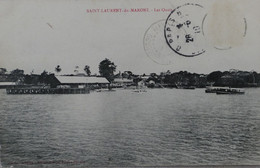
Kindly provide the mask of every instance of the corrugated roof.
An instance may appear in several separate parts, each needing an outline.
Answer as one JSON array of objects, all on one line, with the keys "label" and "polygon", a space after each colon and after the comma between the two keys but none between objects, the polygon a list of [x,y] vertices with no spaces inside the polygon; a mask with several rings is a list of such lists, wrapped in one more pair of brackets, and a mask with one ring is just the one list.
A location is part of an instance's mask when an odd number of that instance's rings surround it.
[{"label": "corrugated roof", "polygon": [[0,82],[0,86],[5,86],[12,85],[16,85],[16,83],[14,82]]},{"label": "corrugated roof", "polygon": [[70,84],[74,84],[78,83],[83,84],[93,84],[95,83],[106,84],[110,82],[105,78],[103,77],[92,77],[76,76],[56,76],[56,77],[59,81],[61,83]]}]

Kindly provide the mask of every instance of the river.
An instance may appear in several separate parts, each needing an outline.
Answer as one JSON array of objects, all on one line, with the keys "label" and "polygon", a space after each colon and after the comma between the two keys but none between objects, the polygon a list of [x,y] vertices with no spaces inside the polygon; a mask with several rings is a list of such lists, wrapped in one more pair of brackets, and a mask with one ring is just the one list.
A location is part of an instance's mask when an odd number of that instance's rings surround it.
[{"label": "river", "polygon": [[110,166],[153,166],[190,165],[260,165],[260,88],[245,89],[245,95],[220,95],[205,93],[203,89],[188,90],[178,89],[150,89],[142,93],[136,93],[129,90],[118,90],[114,92],[93,92],[89,94],[73,95],[7,95],[4,90],[0,90],[0,167],[58,167]]}]

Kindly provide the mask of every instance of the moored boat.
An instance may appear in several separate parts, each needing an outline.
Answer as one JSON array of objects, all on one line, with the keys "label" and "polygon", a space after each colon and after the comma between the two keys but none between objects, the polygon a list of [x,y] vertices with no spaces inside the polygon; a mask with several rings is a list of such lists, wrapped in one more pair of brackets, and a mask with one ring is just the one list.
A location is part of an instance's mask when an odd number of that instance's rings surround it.
[{"label": "moored boat", "polygon": [[197,87],[193,86],[179,84],[178,84],[177,83],[175,84],[177,89],[192,89],[192,90],[196,88]]},{"label": "moored boat", "polygon": [[216,93],[218,91],[225,91],[225,90],[230,88],[228,87],[215,87],[209,86],[211,87],[207,87],[205,91],[207,93]]},{"label": "moored boat", "polygon": [[197,87],[193,86],[183,86],[182,89],[195,89]]},{"label": "moored boat", "polygon": [[236,88],[228,88],[228,89],[216,91],[216,94],[245,94],[245,93],[244,89]]}]

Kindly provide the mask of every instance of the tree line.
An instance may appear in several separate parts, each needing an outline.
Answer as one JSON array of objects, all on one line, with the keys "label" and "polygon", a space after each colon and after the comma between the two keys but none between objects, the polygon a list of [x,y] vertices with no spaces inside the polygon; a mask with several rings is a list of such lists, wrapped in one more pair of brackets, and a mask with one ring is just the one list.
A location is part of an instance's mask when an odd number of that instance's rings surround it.
[{"label": "tree line", "polygon": [[[134,84],[145,78],[147,83],[159,84],[163,84],[174,87],[174,86],[179,85],[189,86],[204,87],[208,85],[219,86],[245,87],[254,86],[259,86],[260,80],[260,74],[254,71],[242,71],[233,69],[228,71],[220,72],[222,71],[215,71],[208,74],[203,74],[191,73],[186,71],[182,71],[171,73],[169,70],[165,72],[161,72],[160,74],[153,73],[147,74],[138,75],[140,74],[134,74],[130,71],[125,71],[122,73],[115,74],[117,66],[113,62],[106,58],[99,63],[99,75],[108,79],[108,81],[113,82],[115,78],[123,78],[133,80]],[[32,74],[24,74],[24,70],[18,69],[13,70],[7,74],[7,70],[4,68],[0,68],[0,81],[17,81],[22,83],[29,84],[50,83],[54,76],[55,75],[44,70],[40,75],[30,73]],[[74,73],[78,74],[78,75],[91,76],[91,71],[89,65],[85,65],[83,69],[86,74],[81,74],[77,73],[80,71],[79,66],[75,66]],[[58,74],[62,71],[62,67],[58,64],[53,70]],[[72,76],[75,74],[71,74],[68,76]]]}]

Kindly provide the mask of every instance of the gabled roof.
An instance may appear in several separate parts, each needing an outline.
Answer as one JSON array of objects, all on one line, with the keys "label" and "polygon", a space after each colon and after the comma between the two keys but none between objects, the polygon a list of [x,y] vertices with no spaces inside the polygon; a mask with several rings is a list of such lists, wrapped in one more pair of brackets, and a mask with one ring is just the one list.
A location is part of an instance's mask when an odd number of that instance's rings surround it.
[{"label": "gabled roof", "polygon": [[109,82],[106,78],[102,77],[94,77],[78,76],[55,76],[58,80],[60,83],[65,84],[108,84]]}]

